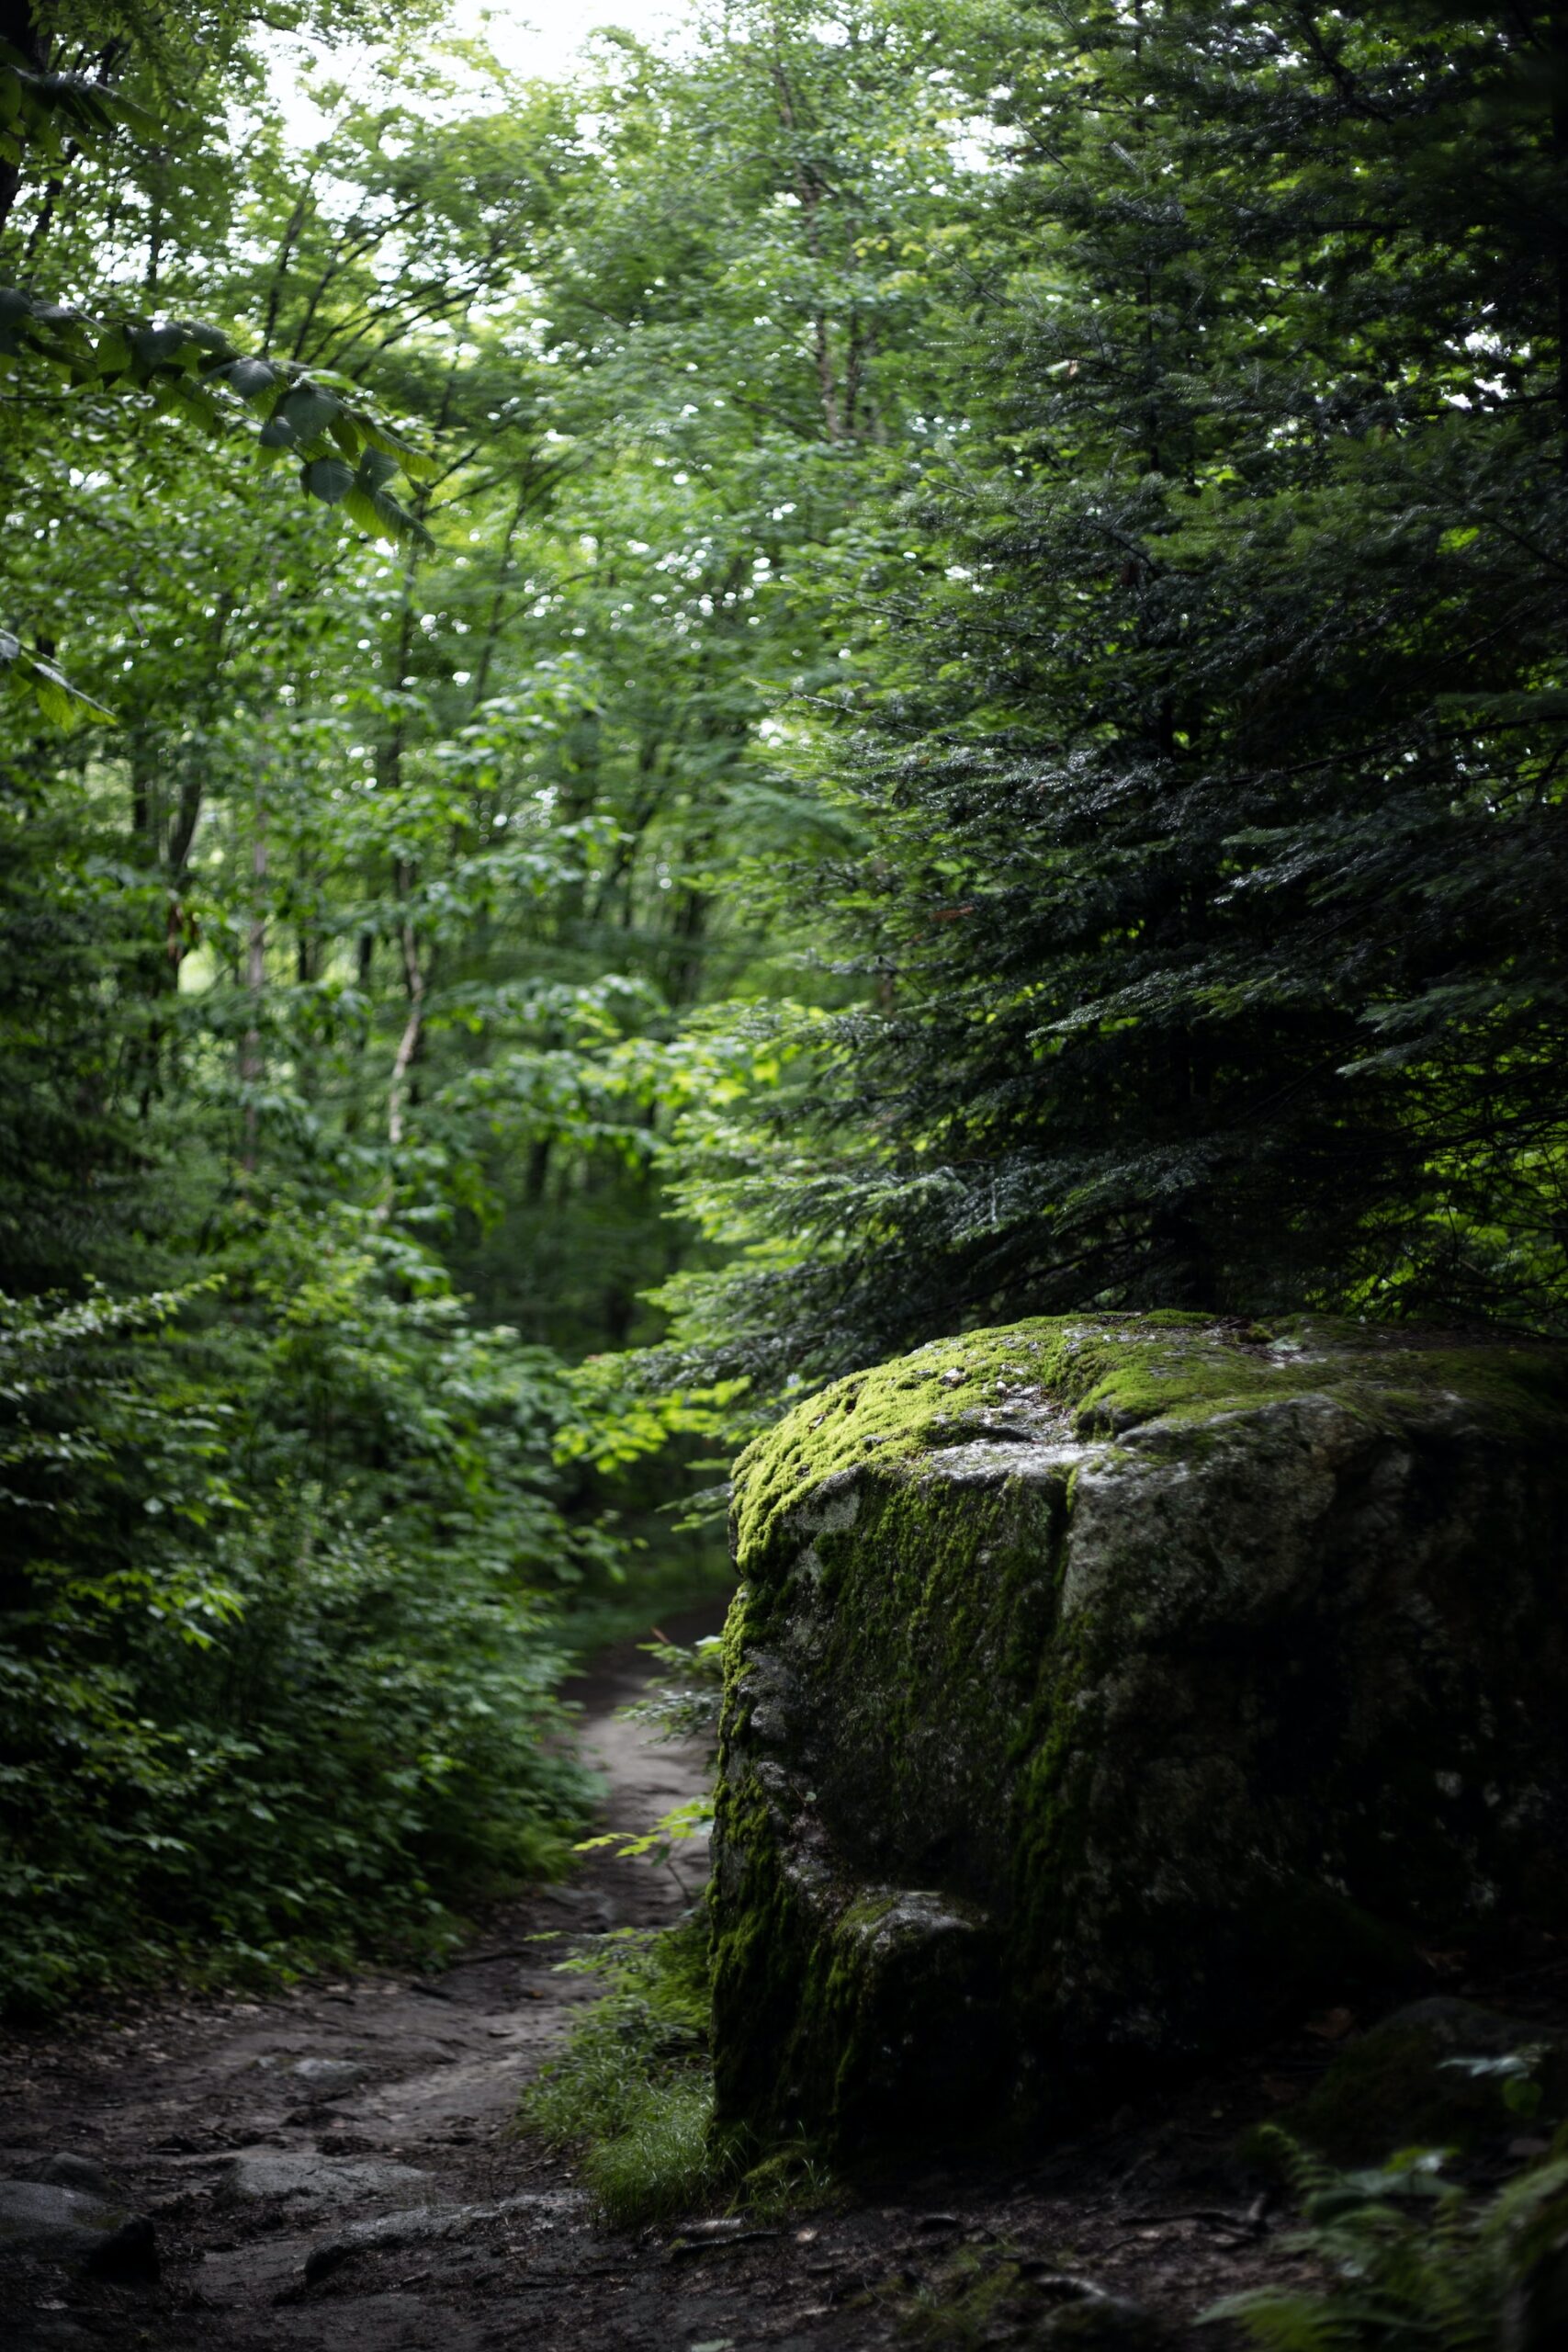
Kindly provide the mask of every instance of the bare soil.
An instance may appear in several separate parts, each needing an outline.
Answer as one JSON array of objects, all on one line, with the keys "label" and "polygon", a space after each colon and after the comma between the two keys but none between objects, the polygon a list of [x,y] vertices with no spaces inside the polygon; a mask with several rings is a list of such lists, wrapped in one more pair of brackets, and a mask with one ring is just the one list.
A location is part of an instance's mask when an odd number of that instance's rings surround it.
[{"label": "bare soil", "polygon": [[[373,1972],[265,1999],[170,1999],[0,2047],[0,2174],[17,2176],[62,2153],[96,2161],[125,2205],[154,2222],[162,2275],[141,2285],[90,2279],[75,2266],[0,2256],[0,2303],[13,2352],[481,2352],[530,2345],[575,2352],[818,2352],[894,2344],[1045,2344],[1066,2273],[1144,2305],[1168,2343],[1222,2346],[1228,2330],[1193,2331],[1194,2316],[1219,2295],[1301,2267],[1230,2151],[1247,2121],[1281,2110],[1328,2054],[1322,2036],[1304,2030],[1261,2057],[1136,2113],[1123,2109],[1074,2143],[863,2182],[832,2204],[762,2229],[744,2219],[612,2233],[597,2220],[567,2160],[529,2146],[513,2130],[519,2091],[563,2036],[592,1981],[551,1972],[573,1939],[677,1917],[703,1867],[694,1847],[674,1870],[588,1856],[569,1883],[537,1889],[492,1916],[473,1946],[438,1977]],[[581,1685],[585,1740],[607,1779],[606,1819],[618,1828],[641,1828],[701,1788],[702,1758],[650,1740],[614,1712],[637,1690],[642,1662],[628,1643]],[[1007,2264],[1008,2292],[983,2319],[964,2289]]]}]

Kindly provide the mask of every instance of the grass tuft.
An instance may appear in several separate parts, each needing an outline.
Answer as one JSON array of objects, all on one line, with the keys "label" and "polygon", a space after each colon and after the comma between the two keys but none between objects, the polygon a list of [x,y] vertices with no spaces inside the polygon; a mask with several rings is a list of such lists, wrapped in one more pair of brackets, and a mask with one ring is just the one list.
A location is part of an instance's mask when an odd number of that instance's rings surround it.
[{"label": "grass tuft", "polygon": [[709,2053],[710,1994],[705,1906],[670,1929],[625,1929],[595,1940],[595,1950],[562,1963],[567,1971],[595,1975],[605,1988],[574,2022],[565,2047],[524,2093],[518,2127],[546,2145],[573,2151],[581,2178],[607,2222],[621,2229],[723,2206],[769,2222],[829,2202],[836,2191],[831,2175],[816,2152],[801,2142],[760,2152],[743,2139],[723,2139],[713,2128],[713,2076]]},{"label": "grass tuft", "polygon": [[711,2143],[712,2082],[707,2052],[709,2005],[705,1909],[669,1929],[622,1930],[599,1939],[597,1950],[562,1963],[568,1971],[596,1975],[605,1989],[573,2026],[565,2048],[525,2092],[519,2115],[522,2129],[548,2146],[575,2149],[583,2180],[609,2221],[624,2227],[699,2207],[723,2194],[731,2169]]},{"label": "grass tuft", "polygon": [[693,2078],[649,2086],[626,2111],[621,2130],[586,2148],[581,2160],[581,2177],[609,2223],[621,2228],[695,2212],[723,2196],[728,2183],[729,2168],[710,2143],[713,2100],[711,2079],[693,2075]]}]

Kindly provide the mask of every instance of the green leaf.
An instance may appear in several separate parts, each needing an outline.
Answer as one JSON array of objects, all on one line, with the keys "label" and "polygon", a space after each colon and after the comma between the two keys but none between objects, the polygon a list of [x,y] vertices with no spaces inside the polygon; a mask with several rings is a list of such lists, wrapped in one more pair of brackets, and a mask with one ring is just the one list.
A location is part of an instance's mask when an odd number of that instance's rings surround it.
[{"label": "green leaf", "polygon": [[330,504],[341,503],[355,487],[355,473],[348,464],[342,457],[323,457],[313,460],[301,469],[301,482],[309,493]]},{"label": "green leaf", "polygon": [[74,685],[53,662],[27,650],[15,632],[0,630],[0,673],[13,688],[28,694],[47,722],[65,731],[93,720],[117,724],[114,712]]},{"label": "green leaf", "polygon": [[167,365],[179,351],[185,340],[184,330],[171,322],[141,326],[131,331],[130,341],[136,361],[144,369],[151,371]]},{"label": "green leaf", "polygon": [[164,413],[178,411],[213,435],[220,429],[220,418],[215,403],[202,388],[183,377],[160,376],[153,379],[150,389],[155,408]]},{"label": "green leaf", "polygon": [[303,447],[315,440],[339,413],[342,404],[334,395],[313,385],[302,384],[288,393],[278,407],[277,418],[288,424],[297,446]]},{"label": "green leaf", "polygon": [[383,491],[368,492],[357,481],[344,501],[345,513],[363,529],[375,537],[390,538],[394,543],[427,548],[434,544],[422,523]]},{"label": "green leaf", "polygon": [[235,356],[232,345],[223,331],[201,321],[184,320],[178,322],[187,343],[195,346],[197,355],[206,354],[209,359],[231,359]]},{"label": "green leaf", "polygon": [[411,481],[419,481],[431,478],[435,470],[435,460],[418,449],[407,439],[366,413],[355,411],[349,413],[366,445],[390,457]]},{"label": "green leaf", "polygon": [[373,447],[365,448],[359,459],[357,473],[358,485],[371,492],[380,490],[399,470],[397,460],[385,451]]},{"label": "green leaf", "polygon": [[272,389],[279,379],[278,371],[270,361],[255,356],[242,356],[209,371],[214,379],[226,381],[242,399],[252,401]]},{"label": "green leaf", "polygon": [[30,299],[17,288],[0,286],[0,352],[15,355],[24,350],[29,341],[28,331],[32,320],[32,304]]},{"label": "green leaf", "polygon": [[95,349],[95,356],[100,374],[106,377],[124,372],[131,364],[132,356],[130,343],[122,328],[117,324],[111,324],[100,333]]}]

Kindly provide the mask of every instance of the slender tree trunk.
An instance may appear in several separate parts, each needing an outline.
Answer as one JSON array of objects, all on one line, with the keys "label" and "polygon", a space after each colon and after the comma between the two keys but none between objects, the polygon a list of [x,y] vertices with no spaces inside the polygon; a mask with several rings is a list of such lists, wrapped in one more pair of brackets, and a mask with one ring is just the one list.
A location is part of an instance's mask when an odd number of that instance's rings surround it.
[{"label": "slender tree trunk", "polygon": [[395,1055],[389,1089],[387,1128],[389,1145],[395,1152],[403,1138],[412,1070],[423,1039],[425,984],[417,939],[412,924],[405,922],[400,933],[407,1007],[405,1023]]},{"label": "slender tree trunk", "polygon": [[267,928],[265,894],[268,874],[266,772],[265,752],[254,771],[253,793],[252,865],[253,900],[247,940],[245,983],[252,1012],[242,1046],[240,1075],[245,1093],[243,1168],[248,1175],[255,1170],[258,1120],[256,1096],[264,1068],[262,1028],[265,1004]]}]

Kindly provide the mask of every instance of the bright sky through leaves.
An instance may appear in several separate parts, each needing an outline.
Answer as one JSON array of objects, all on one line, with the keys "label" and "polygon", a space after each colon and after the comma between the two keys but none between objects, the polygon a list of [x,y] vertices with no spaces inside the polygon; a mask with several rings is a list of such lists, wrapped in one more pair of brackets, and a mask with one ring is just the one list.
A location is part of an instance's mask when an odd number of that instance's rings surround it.
[{"label": "bright sky through leaves", "polygon": [[[485,6],[482,0],[457,0],[447,19],[451,32],[461,39],[481,40],[505,67],[531,78],[566,79],[590,35],[603,27],[616,27],[662,46],[692,12],[686,0],[537,0],[537,5]],[[310,51],[299,40],[279,40],[275,43],[277,60],[276,94],[292,134],[302,144],[320,135],[325,121],[305,93],[299,70]],[[355,87],[373,53],[357,44],[344,43],[321,59],[334,76]]]}]

